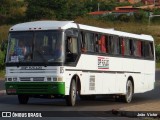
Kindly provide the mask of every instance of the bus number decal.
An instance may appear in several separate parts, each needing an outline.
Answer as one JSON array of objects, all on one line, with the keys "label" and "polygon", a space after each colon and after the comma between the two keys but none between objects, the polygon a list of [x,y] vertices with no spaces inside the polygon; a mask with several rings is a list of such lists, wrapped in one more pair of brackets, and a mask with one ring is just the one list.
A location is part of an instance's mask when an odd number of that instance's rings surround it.
[{"label": "bus number decal", "polygon": [[98,69],[109,69],[109,59],[105,57],[98,57]]}]

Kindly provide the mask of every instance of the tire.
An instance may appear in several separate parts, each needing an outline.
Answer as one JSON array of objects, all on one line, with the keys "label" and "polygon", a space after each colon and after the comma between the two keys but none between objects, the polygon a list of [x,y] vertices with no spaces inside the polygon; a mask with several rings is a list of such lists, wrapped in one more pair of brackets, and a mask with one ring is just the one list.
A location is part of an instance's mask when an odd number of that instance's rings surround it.
[{"label": "tire", "polygon": [[133,84],[130,79],[129,81],[128,79],[126,86],[126,95],[122,96],[122,98],[123,102],[130,103],[132,101],[133,93]]},{"label": "tire", "polygon": [[18,99],[20,104],[27,104],[29,99],[29,96],[25,95],[18,95]]},{"label": "tire", "polygon": [[70,92],[68,96],[66,96],[66,102],[68,106],[75,106],[77,97],[77,92],[76,83],[74,79],[73,79],[71,83],[70,90]]}]

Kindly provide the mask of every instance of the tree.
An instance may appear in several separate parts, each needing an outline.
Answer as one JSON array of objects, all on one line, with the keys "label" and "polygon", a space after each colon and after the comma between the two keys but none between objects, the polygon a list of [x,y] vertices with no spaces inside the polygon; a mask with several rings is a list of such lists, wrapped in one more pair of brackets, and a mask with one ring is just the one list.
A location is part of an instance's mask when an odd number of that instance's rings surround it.
[{"label": "tree", "polygon": [[129,16],[125,14],[122,14],[118,16],[118,20],[125,22],[129,22],[131,17],[132,16]]},{"label": "tree", "polygon": [[44,19],[42,18],[51,19],[56,19],[60,20],[64,19],[68,19],[70,20],[75,18],[84,14],[86,10],[85,11],[84,2],[78,2],[75,0],[39,0],[37,3],[37,0],[24,0],[27,2],[28,6],[26,13],[28,19]]},{"label": "tree", "polygon": [[1,18],[0,24],[8,23],[13,22],[11,23],[20,22],[18,21],[22,19],[20,18],[24,18],[25,14],[24,13],[24,6],[25,6],[24,2],[13,0],[0,0],[0,20]]},{"label": "tree", "polygon": [[147,17],[147,13],[145,11],[141,10],[137,11],[139,12],[134,13],[134,17],[135,21],[141,21],[141,22],[145,20]]}]

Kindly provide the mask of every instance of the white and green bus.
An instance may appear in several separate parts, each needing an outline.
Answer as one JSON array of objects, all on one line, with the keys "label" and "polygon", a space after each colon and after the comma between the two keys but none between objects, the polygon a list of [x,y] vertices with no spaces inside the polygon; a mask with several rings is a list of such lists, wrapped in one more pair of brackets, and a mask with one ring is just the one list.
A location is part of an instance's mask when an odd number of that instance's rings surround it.
[{"label": "white and green bus", "polygon": [[131,102],[133,94],[138,93],[143,93],[154,89],[155,77],[155,51],[153,38],[149,35],[141,35],[123,32],[112,29],[106,29],[74,23],[73,21],[37,21],[33,22],[28,22],[15,25],[9,29],[8,44],[6,58],[6,84],[5,82],[6,92],[9,95],[17,95],[20,104],[27,104],[30,97],[51,98],[65,98],[67,105],[74,106],[78,95],[82,99],[93,98],[97,95],[112,95],[119,96],[115,98],[128,103]]}]

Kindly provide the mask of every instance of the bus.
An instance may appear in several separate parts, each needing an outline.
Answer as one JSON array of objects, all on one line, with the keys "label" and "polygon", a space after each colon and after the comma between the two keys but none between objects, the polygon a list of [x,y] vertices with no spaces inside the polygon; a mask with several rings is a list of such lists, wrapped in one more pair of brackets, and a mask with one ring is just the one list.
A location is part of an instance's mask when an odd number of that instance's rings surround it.
[{"label": "bus", "polygon": [[154,89],[155,79],[155,53],[154,40],[152,36],[143,34],[136,34],[119,31],[112,29],[100,28],[76,23],[73,21],[36,21],[32,22],[21,23],[13,26],[9,30],[6,60],[6,68],[5,81],[6,93],[9,95],[17,95],[20,104],[27,104],[30,97],[41,98],[64,98],[67,105],[72,106],[76,105],[77,98],[81,98],[82,100],[89,99],[93,99],[98,95],[114,95],[116,100],[119,100],[128,103],[130,103],[133,97],[133,94],[146,92]]}]

